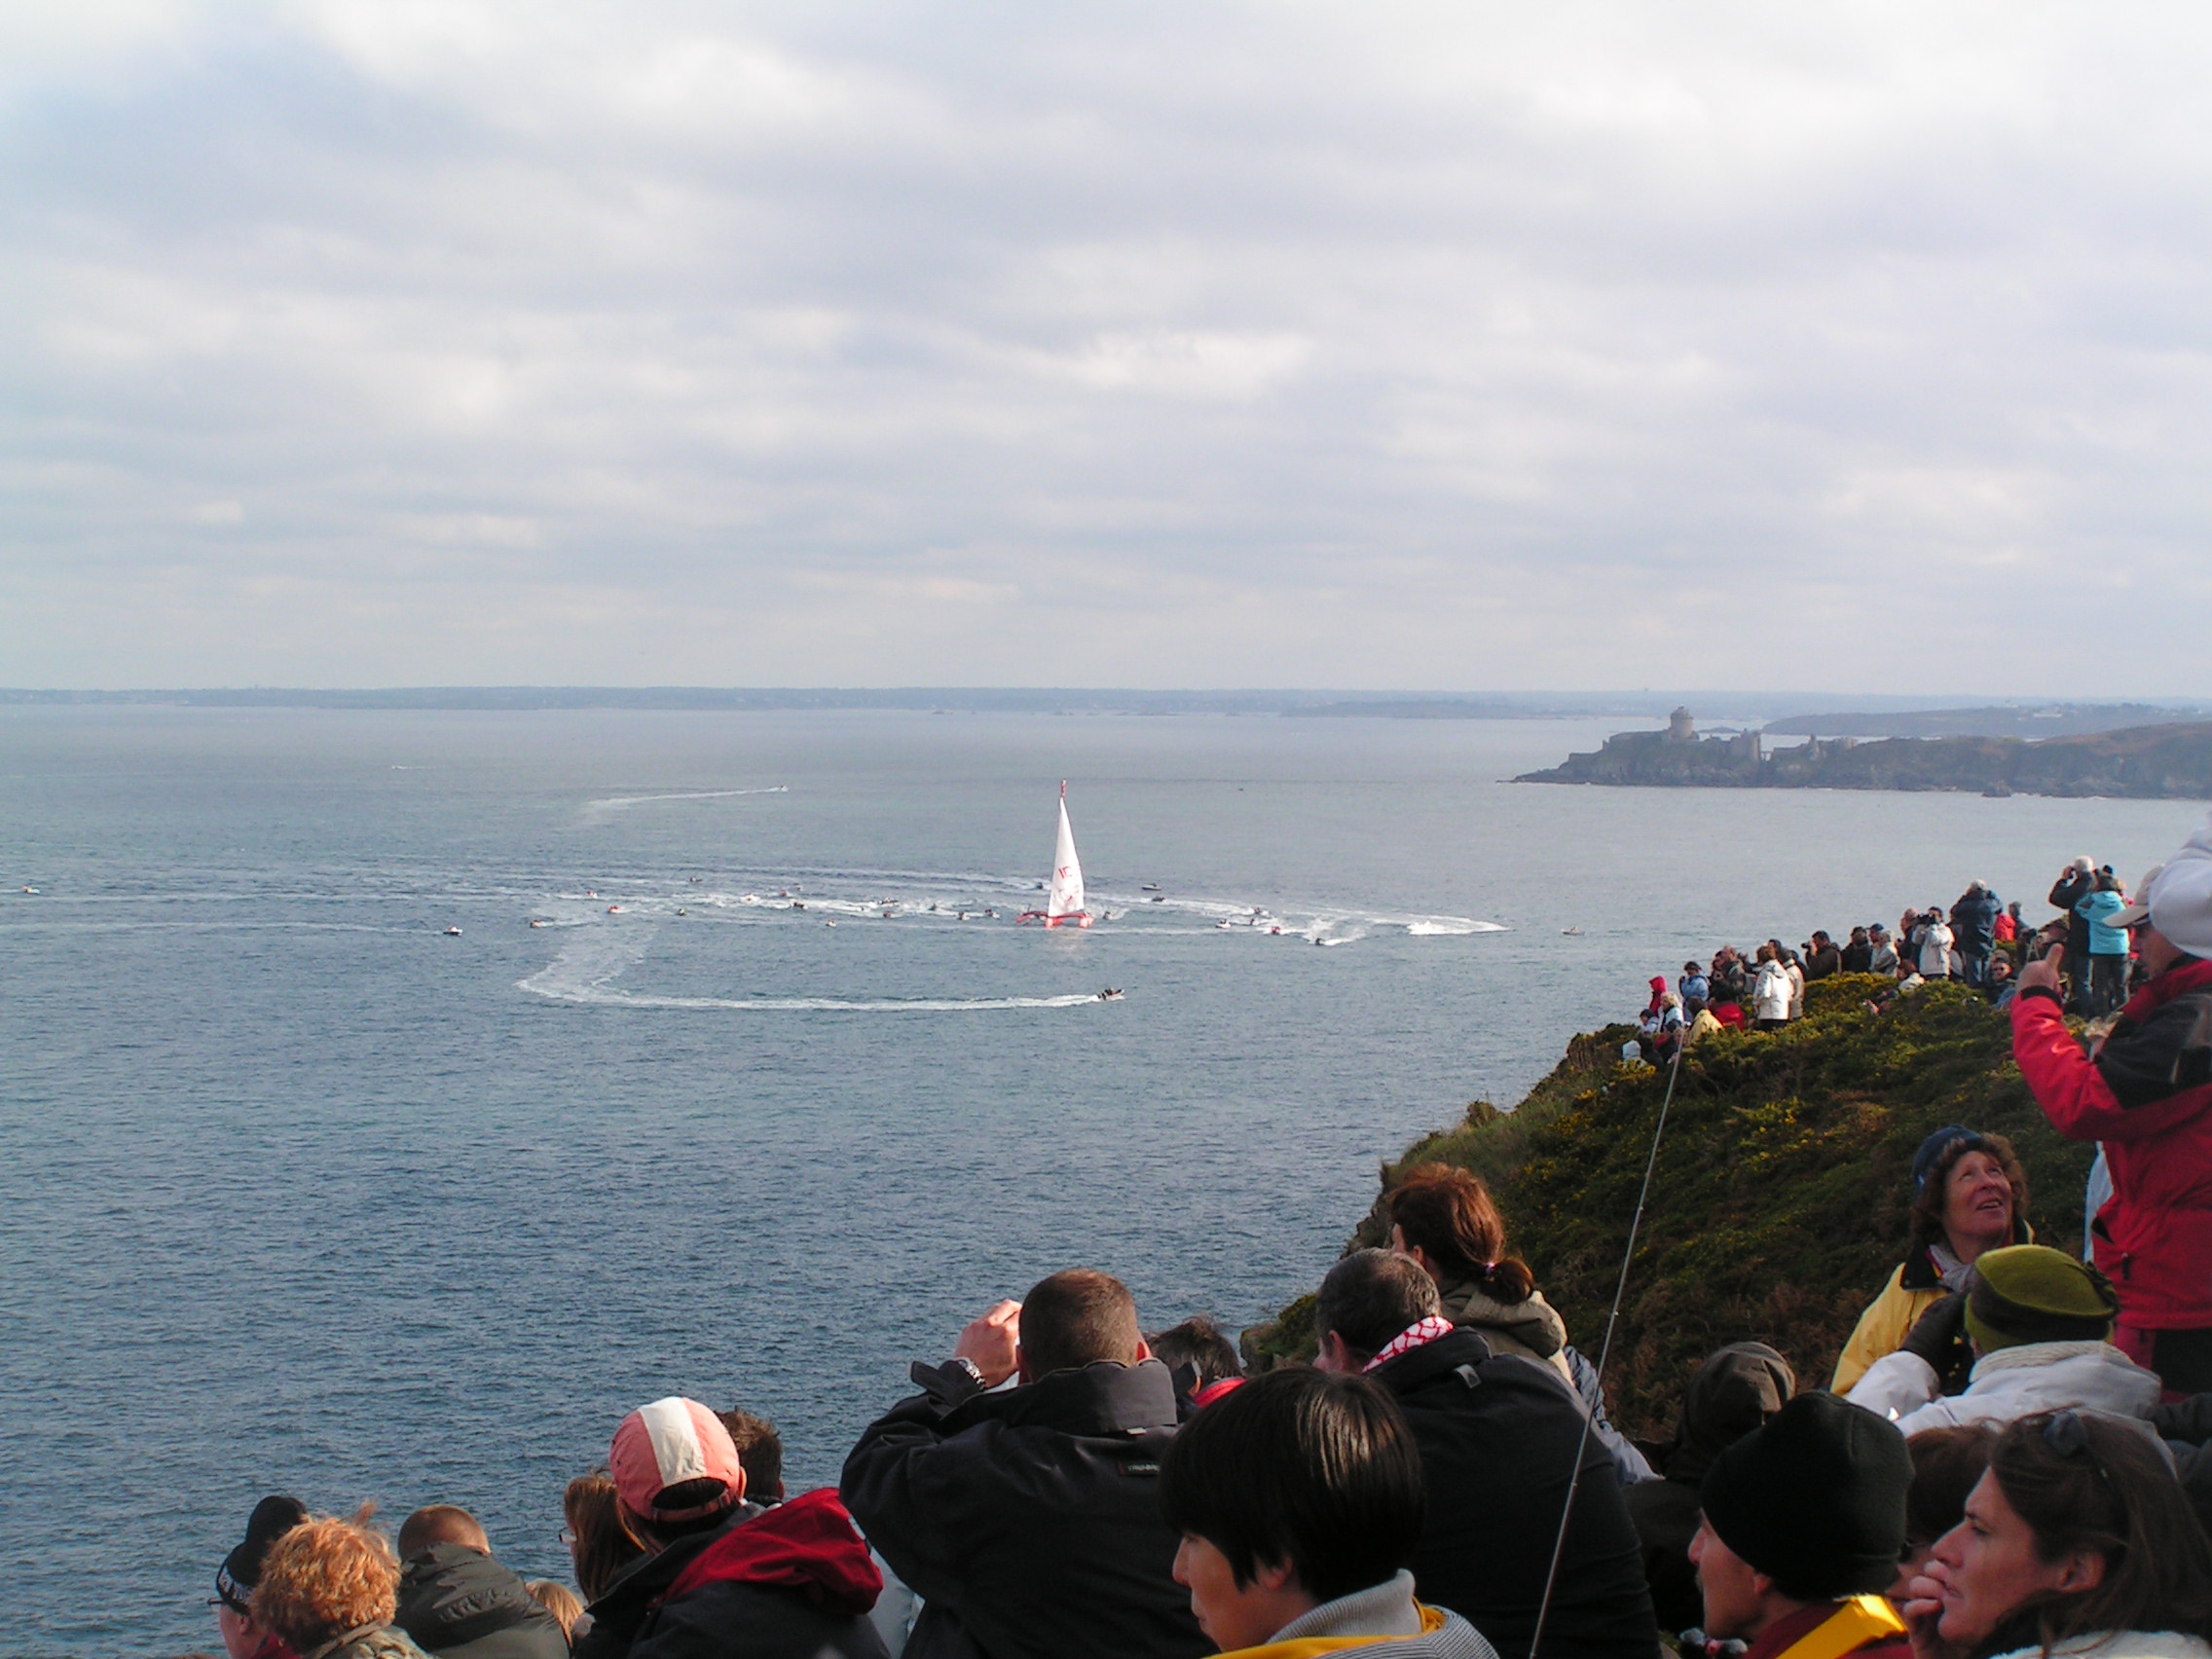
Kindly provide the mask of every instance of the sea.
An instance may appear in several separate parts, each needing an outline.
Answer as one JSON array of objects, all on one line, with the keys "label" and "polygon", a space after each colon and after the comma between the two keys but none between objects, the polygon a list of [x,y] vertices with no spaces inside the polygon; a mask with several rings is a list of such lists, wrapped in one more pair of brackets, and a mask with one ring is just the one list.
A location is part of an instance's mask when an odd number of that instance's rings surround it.
[{"label": "sea", "polygon": [[[1202,1311],[1236,1329],[1314,1286],[1374,1197],[1378,1165],[1479,1098],[1510,1106],[1579,1031],[1640,1010],[1648,978],[1714,950],[1949,903],[1977,876],[2039,916],[2060,865],[2083,852],[2133,876],[2178,844],[2204,810],[2189,803],[1825,792],[1636,791],[1509,784],[1622,722],[880,712],[357,712],[19,706],[0,711],[0,1526],[12,1566],[0,1653],[94,1655],[217,1651],[210,1580],[260,1494],[287,1491],[320,1511],[464,1504],[517,1571],[564,1578],[562,1487],[601,1459],[623,1413],[669,1392],[764,1414],[782,1428],[793,1490],[835,1481],[844,1451],[975,1314],[1059,1268],[1088,1264],[1123,1276],[1152,1328]],[[1014,919],[1044,897],[1062,779],[1097,926],[1047,931]]]}]

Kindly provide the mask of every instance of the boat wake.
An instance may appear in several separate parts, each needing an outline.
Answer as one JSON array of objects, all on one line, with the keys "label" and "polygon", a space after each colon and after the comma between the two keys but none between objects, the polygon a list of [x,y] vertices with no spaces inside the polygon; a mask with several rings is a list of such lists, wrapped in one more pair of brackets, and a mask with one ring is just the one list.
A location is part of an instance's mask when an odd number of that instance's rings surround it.
[{"label": "boat wake", "polygon": [[622,812],[638,806],[663,802],[718,799],[789,793],[789,786],[656,793],[605,797],[587,802],[585,808],[587,816]]}]

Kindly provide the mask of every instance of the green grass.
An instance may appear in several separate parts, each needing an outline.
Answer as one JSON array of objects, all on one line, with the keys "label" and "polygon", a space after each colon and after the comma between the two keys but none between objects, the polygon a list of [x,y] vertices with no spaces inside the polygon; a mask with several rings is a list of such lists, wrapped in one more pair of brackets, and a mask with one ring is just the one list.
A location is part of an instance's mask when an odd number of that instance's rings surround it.
[{"label": "green grass", "polygon": [[[1874,1015],[1863,1005],[1887,981],[1857,976],[1809,986],[1806,1016],[1781,1031],[1730,1033],[1704,1040],[1685,1055],[1606,1371],[1615,1420],[1630,1434],[1661,1439],[1670,1432],[1687,1371],[1714,1346],[1751,1338],[1771,1343],[1792,1360],[1805,1386],[1825,1385],[1844,1339],[1899,1259],[1907,1231],[1910,1157],[1928,1131],[1952,1121],[2010,1136],[2030,1174],[2030,1219],[2041,1241],[2079,1248],[2081,1193],[2093,1149],[2064,1141],[2048,1128],[2010,1061],[2008,1023],[1974,992],[1934,983]],[[1512,1248],[1529,1261],[1580,1348],[1596,1361],[1667,1080],[1665,1073],[1616,1062],[1628,1026],[1577,1037],[1565,1060],[1510,1114],[1477,1101],[1462,1124],[1423,1138],[1382,1173],[1384,1191],[1412,1163],[1440,1161],[1474,1169],[1490,1183],[1507,1221]],[[1310,1297],[1247,1335],[1246,1349],[1259,1364],[1312,1352]],[[1381,1242],[1380,1199],[1351,1243]]]}]

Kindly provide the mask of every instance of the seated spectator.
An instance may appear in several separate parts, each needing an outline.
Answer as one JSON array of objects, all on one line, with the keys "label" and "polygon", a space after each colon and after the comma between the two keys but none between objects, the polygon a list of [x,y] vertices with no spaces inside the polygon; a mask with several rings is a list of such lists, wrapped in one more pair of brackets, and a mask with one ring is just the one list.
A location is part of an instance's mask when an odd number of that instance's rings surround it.
[{"label": "seated spectator", "polygon": [[2152,1441],[2126,1425],[2069,1411],[2018,1419],[1992,1445],[1989,1467],[1967,1500],[1965,1522],[1938,1541],[1904,1608],[1919,1653],[1967,1656],[2095,1653],[2102,1659],[2206,1659],[2212,1629],[2212,1549]]},{"label": "seated spectator", "polygon": [[1827,932],[1818,930],[1813,933],[1805,958],[1804,971],[1808,982],[1834,977],[1843,971],[1841,954]]},{"label": "seated spectator", "polygon": [[1492,1646],[1456,1612],[1417,1603],[1412,1570],[1424,1516],[1421,1456],[1389,1395],[1365,1380],[1287,1367],[1263,1376],[1194,1419],[1168,1449],[1161,1478],[1161,1507],[1181,1539],[1173,1570],[1205,1636],[1236,1659],[1308,1659],[1319,1652],[1360,1651],[1412,1659],[1495,1659]]},{"label": "seated spectator", "polygon": [[1898,950],[1887,928],[1876,926],[1868,929],[1869,954],[1866,971],[1878,975],[1897,976],[1900,966]]},{"label": "seated spectator", "polygon": [[564,1493],[564,1539],[570,1551],[575,1583],[587,1604],[599,1601],[645,1553],[622,1527],[613,1480],[602,1470],[571,1480]]},{"label": "seated spectator", "polygon": [[864,1543],[835,1493],[824,1488],[766,1510],[744,1500],[746,1475],[727,1431],[707,1406],[669,1396],[630,1413],[615,1431],[608,1457],[620,1518],[646,1555],[587,1609],[593,1624],[574,1648],[579,1659],[883,1659],[884,1648],[866,1615],[882,1586]]},{"label": "seated spectator", "polygon": [[[1900,1349],[1875,1362],[1849,1393],[1851,1402],[1893,1419],[1907,1436],[1932,1427],[1977,1421],[1999,1424],[2038,1412],[2076,1407],[2125,1417],[2144,1417],[2160,1396],[2159,1380],[2110,1344],[2120,1301],[2100,1271],[2055,1249],[2030,1244],[1988,1251],[1975,1264],[1969,1289],[1932,1307]],[[1942,1396],[1937,1365],[1928,1356],[1948,1350],[1955,1323],[1962,1323],[1977,1357],[1963,1394]]]},{"label": "seated spectator", "polygon": [[1711,1001],[1711,982],[1708,975],[1695,961],[1684,962],[1681,977],[1677,980],[1677,990],[1685,1009],[1693,1000]]},{"label": "seated spectator", "polygon": [[469,1511],[446,1504],[420,1508],[402,1523],[396,1539],[402,1571],[394,1622],[424,1650],[447,1659],[568,1659],[568,1635],[517,1576],[492,1558],[489,1536]]},{"label": "seated spectator", "polygon": [[1481,1334],[1492,1353],[1514,1354],[1550,1365],[1581,1397],[1596,1433],[1612,1455],[1623,1484],[1654,1479],[1648,1461],[1607,1419],[1595,1368],[1568,1343],[1565,1322],[1534,1286],[1528,1264],[1508,1254],[1503,1223],[1484,1182],[1470,1170],[1434,1162],[1415,1167],[1383,1199],[1391,1222],[1390,1249],[1413,1260],[1435,1283],[1442,1317]]},{"label": "seated spectator", "polygon": [[557,1581],[542,1578],[527,1580],[526,1589],[555,1619],[562,1630],[565,1641],[573,1638],[577,1626],[583,1615],[583,1605],[574,1592]]},{"label": "seated spectator", "polygon": [[1835,1659],[1854,1653],[1868,1659],[1911,1659],[1905,1623],[1880,1593],[1892,1583],[1904,1545],[1906,1497],[1913,1472],[1903,1438],[1890,1425],[1827,1393],[1793,1397],[1768,1423],[1718,1454],[1701,1488],[1702,1521],[1689,1551],[1700,1580],[1705,1631],[1710,1638],[1742,1640],[1750,1644],[1746,1659]]},{"label": "seated spectator", "polygon": [[258,1582],[267,1550],[274,1541],[307,1519],[307,1510],[297,1499],[280,1494],[262,1497],[251,1514],[243,1539],[228,1555],[216,1571],[214,1604],[219,1632],[228,1659],[297,1659],[283,1641],[254,1619],[249,1601]]},{"label": "seated spectator", "polygon": [[1722,1012],[1723,1007],[1734,1006],[1740,1010],[1751,994],[1750,978],[1740,954],[1733,946],[1723,946],[1715,955],[1710,977],[1712,984],[1711,1005],[1724,1023],[1732,1023]]},{"label": "seated spectator", "polygon": [[1344,1375],[1367,1374],[1395,1397],[1420,1450],[1429,1506],[1412,1567],[1420,1598],[1465,1616],[1505,1659],[1527,1659],[1558,1541],[1564,1543],[1541,1639],[1544,1659],[1584,1659],[1652,1651],[1656,1630],[1635,1532],[1607,1449],[1587,1427],[1578,1399],[1547,1365],[1516,1355],[1493,1355],[1476,1330],[1455,1327],[1439,1313],[1434,1282],[1412,1259],[1378,1249],[1346,1256],[1325,1276],[1316,1299],[1321,1369]]},{"label": "seated spectator", "polygon": [[785,1495],[783,1476],[783,1446],[779,1432],[771,1422],[739,1408],[717,1414],[732,1441],[745,1473],[747,1500],[765,1507],[783,1502]]},{"label": "seated spectator", "polygon": [[[1209,1648],[1171,1574],[1178,1539],[1159,1514],[1157,1470],[1176,1431],[1178,1406],[1169,1371],[1150,1355],[1127,1288],[1104,1272],[1073,1269],[1042,1280],[1024,1303],[1003,1302],[965,1328],[946,1366],[913,1370],[925,1392],[899,1405],[867,1429],[844,1463],[842,1492],[873,1545],[925,1603],[907,1651],[917,1656],[990,1654],[991,1659],[1115,1659],[1201,1655]],[[1012,1391],[985,1392],[1018,1377]]]},{"label": "seated spectator", "polygon": [[1684,1037],[1685,1045],[1694,1043],[1701,1038],[1717,1034],[1727,1028],[1704,1002],[1693,1000],[1684,1007],[1689,1021]]},{"label": "seated spectator", "polygon": [[1699,1488],[1718,1454],[1773,1418],[1794,1393],[1795,1376],[1787,1361],[1772,1348],[1758,1343],[1740,1343],[1721,1348],[1702,1362],[1687,1383],[1676,1437],[1659,1461],[1664,1478],[1630,1487],[1625,1494],[1628,1511],[1638,1531],[1644,1569],[1660,1631],[1677,1634],[1703,1622],[1697,1577],[1687,1550],[1699,1527]]},{"label": "seated spectator", "polygon": [[350,1520],[333,1517],[311,1518],[283,1532],[269,1546],[250,1603],[253,1620],[276,1635],[303,1659],[422,1659],[422,1649],[394,1623],[400,1566],[390,1543],[369,1524],[375,1506],[366,1504]]},{"label": "seated spectator", "polygon": [[1997,1431],[1983,1422],[1927,1429],[1906,1438],[1913,1470],[1906,1505],[1905,1549],[1888,1598],[1899,1608],[1908,1598],[1911,1579],[1921,1574],[1936,1541],[1962,1523],[1968,1497],[1986,1470]]},{"label": "seated spectator", "polygon": [[1854,926],[1848,940],[1839,952],[1839,971],[1846,974],[1864,974],[1872,971],[1872,946],[1869,929],[1864,926]]},{"label": "seated spectator", "polygon": [[1167,1367],[1185,1392],[1202,1404],[1217,1397],[1222,1384],[1241,1381],[1244,1372],[1236,1348],[1210,1318],[1196,1315],[1169,1329],[1149,1335],[1146,1340],[1153,1355]]},{"label": "seated spectator", "polygon": [[1993,923],[1993,937],[1998,946],[2009,946],[2018,942],[2025,935],[2020,902],[2014,901],[2008,903]]},{"label": "seated spectator", "polygon": [[[1842,1350],[1830,1387],[1848,1393],[1875,1361],[1899,1349],[1921,1317],[1945,1295],[1965,1288],[1970,1268],[1984,1252],[2033,1237],[2022,1217],[2028,1202],[2027,1175],[2006,1137],[1981,1134],[1954,1124],[1926,1136],[1912,1161],[1913,1198],[1910,1235],[1903,1260],[1861,1318]],[[1964,1387],[1969,1361],[1961,1348],[1940,1364],[1946,1382]]]},{"label": "seated spectator", "polygon": [[1985,971],[1983,989],[1991,999],[1993,1007],[2003,1009],[2009,1006],[2015,988],[2013,981],[2013,970],[2010,958],[2002,951],[1992,956]]},{"label": "seated spectator", "polygon": [[1684,1024],[1679,999],[1673,990],[1661,992],[1659,1008],[1645,1011],[1639,1020],[1639,1056],[1650,1065],[1661,1066],[1670,1064],[1680,1044]]}]

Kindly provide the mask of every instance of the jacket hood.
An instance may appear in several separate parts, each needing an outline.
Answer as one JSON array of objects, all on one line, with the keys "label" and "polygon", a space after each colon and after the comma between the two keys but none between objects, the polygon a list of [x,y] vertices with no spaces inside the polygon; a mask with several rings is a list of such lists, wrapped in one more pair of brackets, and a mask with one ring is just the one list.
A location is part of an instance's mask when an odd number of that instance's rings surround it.
[{"label": "jacket hood", "polygon": [[403,1563],[394,1623],[423,1647],[434,1650],[455,1647],[509,1628],[527,1626],[558,1627],[553,1615],[531,1596],[523,1579],[492,1558],[461,1544],[440,1543]]},{"label": "jacket hood", "polygon": [[1540,1358],[1549,1359],[1565,1348],[1567,1334],[1563,1319],[1537,1291],[1519,1303],[1504,1303],[1491,1296],[1477,1281],[1453,1280],[1440,1287],[1440,1311],[1456,1325],[1473,1327],[1479,1331],[1493,1331]]},{"label": "jacket hood", "polygon": [[825,1611],[859,1616],[872,1608],[883,1588],[882,1577],[834,1488],[811,1491],[719,1533],[708,1547],[692,1558],[669,1588],[668,1598],[679,1598],[711,1584],[727,1583],[796,1589]]},{"label": "jacket hood", "polygon": [[1761,1427],[1795,1392],[1794,1372],[1781,1354],[1764,1344],[1747,1342],[1727,1346],[1709,1357],[1692,1377],[1685,1389],[1680,1424],[1665,1464],[1670,1481],[1699,1482],[1720,1453],[1747,1433]]}]

